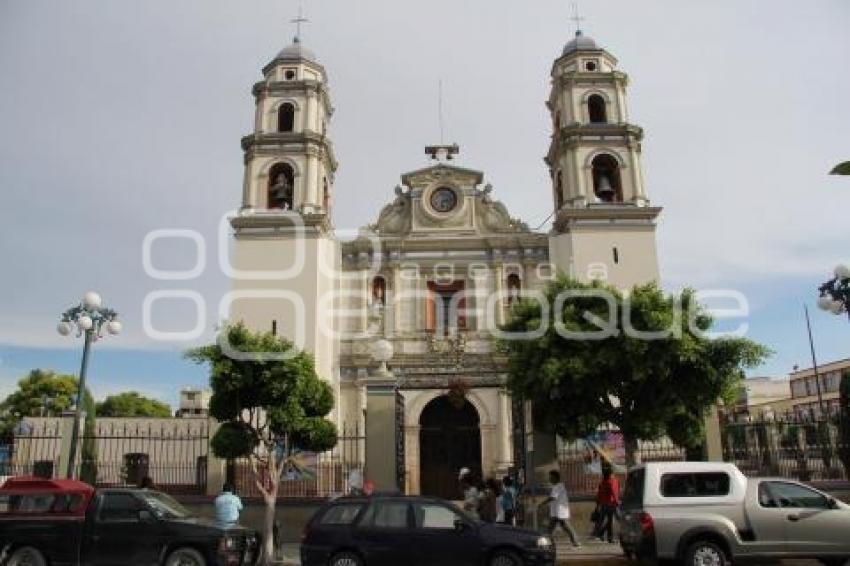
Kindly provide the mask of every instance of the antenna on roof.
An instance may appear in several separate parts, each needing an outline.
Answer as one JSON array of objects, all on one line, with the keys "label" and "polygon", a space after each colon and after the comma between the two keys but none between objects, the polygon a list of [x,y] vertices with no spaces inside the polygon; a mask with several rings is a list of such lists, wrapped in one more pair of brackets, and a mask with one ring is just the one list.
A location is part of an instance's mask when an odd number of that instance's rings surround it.
[{"label": "antenna on roof", "polygon": [[438,115],[440,135],[440,145],[444,145],[444,128],[443,105],[442,80],[441,77],[438,81]]}]

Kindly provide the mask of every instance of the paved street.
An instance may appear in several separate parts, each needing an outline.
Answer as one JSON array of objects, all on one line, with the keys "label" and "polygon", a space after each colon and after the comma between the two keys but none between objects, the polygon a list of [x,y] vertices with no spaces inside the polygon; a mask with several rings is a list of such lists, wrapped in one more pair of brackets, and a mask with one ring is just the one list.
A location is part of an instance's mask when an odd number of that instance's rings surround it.
[{"label": "paved street", "polygon": [[[591,564],[595,566],[622,565],[630,564],[623,556],[619,544],[608,544],[597,540],[581,539],[582,547],[577,549],[573,548],[566,539],[556,535],[555,540],[557,550],[558,564]],[[300,565],[298,543],[283,544],[282,558],[276,564],[291,566]],[[819,562],[812,560],[790,560],[781,562],[781,566],[818,566]]]}]

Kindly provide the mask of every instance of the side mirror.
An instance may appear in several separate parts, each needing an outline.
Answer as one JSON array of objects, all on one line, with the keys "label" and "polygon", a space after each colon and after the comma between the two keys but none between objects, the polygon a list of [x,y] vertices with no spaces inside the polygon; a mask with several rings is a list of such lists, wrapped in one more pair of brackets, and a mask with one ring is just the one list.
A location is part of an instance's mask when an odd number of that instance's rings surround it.
[{"label": "side mirror", "polygon": [[835,510],[840,508],[837,502],[834,498],[831,497],[827,499],[827,508],[831,510]]},{"label": "side mirror", "polygon": [[456,532],[460,533],[464,532],[469,529],[469,525],[462,520],[458,519],[456,519],[454,523],[454,527]]}]

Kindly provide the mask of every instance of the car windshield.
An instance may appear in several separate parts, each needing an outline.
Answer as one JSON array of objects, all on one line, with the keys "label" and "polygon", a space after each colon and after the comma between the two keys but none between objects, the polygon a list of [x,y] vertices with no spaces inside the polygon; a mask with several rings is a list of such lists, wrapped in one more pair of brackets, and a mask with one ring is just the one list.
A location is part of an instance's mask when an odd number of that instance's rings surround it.
[{"label": "car windshield", "polygon": [[152,491],[145,491],[140,494],[142,498],[157,517],[167,519],[181,519],[190,518],[195,515],[184,507],[170,496],[163,493]]}]

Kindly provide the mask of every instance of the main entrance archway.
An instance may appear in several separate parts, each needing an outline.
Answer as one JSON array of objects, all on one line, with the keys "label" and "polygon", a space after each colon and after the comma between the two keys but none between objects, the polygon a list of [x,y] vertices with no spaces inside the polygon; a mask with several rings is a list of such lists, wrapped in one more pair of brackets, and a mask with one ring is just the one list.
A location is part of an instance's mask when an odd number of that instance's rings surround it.
[{"label": "main entrance archway", "polygon": [[420,494],[455,500],[461,497],[458,482],[458,472],[462,467],[467,467],[480,477],[481,467],[481,436],[478,411],[469,401],[465,401],[461,407],[453,404],[446,395],[436,398],[426,405],[420,417]]}]

